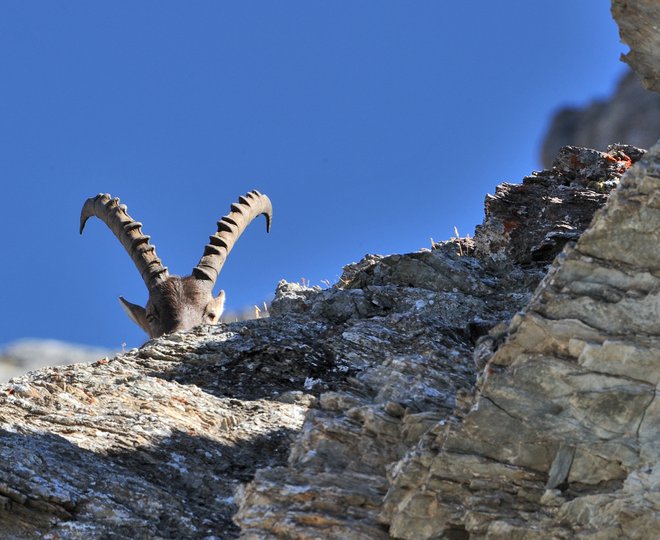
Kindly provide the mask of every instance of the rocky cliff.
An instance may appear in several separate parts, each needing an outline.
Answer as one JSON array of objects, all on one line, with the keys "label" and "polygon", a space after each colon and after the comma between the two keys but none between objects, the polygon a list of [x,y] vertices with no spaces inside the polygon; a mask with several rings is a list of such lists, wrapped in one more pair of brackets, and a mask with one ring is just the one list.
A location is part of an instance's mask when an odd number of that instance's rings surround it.
[{"label": "rocky cliff", "polygon": [[645,87],[650,90],[660,93],[660,70],[659,66],[660,44],[660,32],[658,32],[658,21],[660,21],[660,4],[655,0],[612,0],[611,12],[619,27],[620,36],[622,41],[630,46],[630,52],[622,55],[621,59],[630,65],[640,77]]},{"label": "rocky cliff", "polygon": [[[627,162],[591,151],[565,149],[553,170],[529,177],[519,186],[501,186],[496,196],[487,198],[487,217],[474,242],[462,241],[460,256],[455,245],[444,244],[434,253],[366,260],[345,272],[344,283],[366,293],[384,287],[435,292],[407,311],[397,307],[361,323],[342,337],[362,344],[362,366],[347,388],[321,395],[317,407],[308,414],[286,465],[258,471],[254,480],[240,491],[237,518],[247,538],[291,537],[358,538],[570,538],[599,532],[601,538],[650,538],[658,535],[656,451],[658,416],[655,388],[659,374],[656,353],[660,328],[657,316],[660,254],[653,244],[657,240],[660,146],[627,177],[575,246],[567,244],[532,296],[531,291],[553,250],[520,251],[519,244],[564,246],[567,237],[556,234],[555,205],[563,210],[561,225],[579,235],[579,218],[568,210],[576,199],[583,210],[597,193],[586,187],[597,178],[612,181]],[[299,299],[300,311],[321,312],[314,301]],[[403,327],[410,341],[403,347],[396,341]],[[485,368],[474,381],[472,361]],[[632,252],[648,240],[642,259]]]},{"label": "rocky cliff", "polygon": [[[574,148],[564,148],[552,170],[533,174],[518,185],[503,185],[486,200],[486,218],[474,237],[438,244],[434,250],[386,257],[372,256],[346,268],[338,285],[325,291],[281,282],[269,318],[197,329],[148,342],[143,348],[94,363],[48,368],[14,379],[0,390],[0,529],[10,538],[351,538],[504,537],[516,533],[522,538],[543,526],[565,537],[606,526],[635,538],[652,531],[652,493],[656,420],[654,347],[657,343],[657,239],[660,149],[646,155],[635,148],[617,147],[606,153]],[[636,164],[576,246],[571,246],[634,160]]]},{"label": "rocky cliff", "polygon": [[438,426],[390,472],[392,482],[385,500],[383,516],[395,537],[427,539],[448,531],[485,538],[656,538],[660,536],[659,402],[656,395],[660,374],[658,350],[660,346],[660,251],[657,247],[660,212],[660,144],[639,165],[631,170],[575,246],[565,247],[525,308],[507,325],[505,341],[491,355],[478,383],[474,399],[443,426]]},{"label": "rocky cliff", "polygon": [[[428,251],[384,257],[372,256],[346,267],[338,285],[326,290],[280,282],[270,318],[197,329],[148,342],[142,348],[93,363],[47,368],[14,379],[0,388],[0,532],[6,538],[86,539],[91,538],[411,538],[539,538],[660,538],[660,403],[658,399],[660,323],[660,143],[646,153],[630,146],[613,146],[606,152],[564,147],[551,169],[530,175],[520,184],[502,184],[486,201],[486,215],[474,238],[453,239]],[[615,2],[624,10],[646,2]]]}]

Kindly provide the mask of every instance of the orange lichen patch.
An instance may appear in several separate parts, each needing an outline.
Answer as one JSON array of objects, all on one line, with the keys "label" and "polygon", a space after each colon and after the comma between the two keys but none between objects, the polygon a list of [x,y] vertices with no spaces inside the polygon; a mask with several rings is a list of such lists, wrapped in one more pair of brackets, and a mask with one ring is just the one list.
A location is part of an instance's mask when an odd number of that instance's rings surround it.
[{"label": "orange lichen patch", "polygon": [[620,169],[627,170],[632,164],[631,158],[622,152],[618,152],[614,155],[607,154],[606,157],[607,160],[616,164]]}]

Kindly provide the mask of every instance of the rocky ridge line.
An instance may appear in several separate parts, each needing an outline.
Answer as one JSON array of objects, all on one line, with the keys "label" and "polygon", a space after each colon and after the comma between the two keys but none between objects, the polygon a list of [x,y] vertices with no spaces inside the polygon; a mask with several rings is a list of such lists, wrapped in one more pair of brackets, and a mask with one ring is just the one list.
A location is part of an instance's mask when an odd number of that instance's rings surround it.
[{"label": "rocky ridge line", "polygon": [[391,535],[402,538],[430,538],[453,530],[474,538],[656,538],[660,536],[660,450],[660,403],[658,399],[660,331],[660,145],[656,145],[628,175],[574,247],[565,248],[523,312],[515,316],[506,331],[508,337],[490,358],[474,400],[461,418],[435,430],[435,436],[407,455],[394,470],[383,517],[391,526]]},{"label": "rocky ridge line", "polygon": [[[459,328],[434,325],[436,341],[451,335],[455,342],[445,349],[435,348],[418,358],[418,348],[360,371],[352,391],[322,395],[319,409],[308,412],[301,436],[295,441],[287,466],[261,470],[239,496],[241,507],[236,517],[246,538],[267,538],[273,535],[312,538],[321,531],[324,538],[386,538],[389,534],[399,538],[428,538],[471,534],[475,537],[507,538],[512,531],[524,538],[537,532],[535,512],[553,523],[541,501],[558,446],[538,437],[527,452],[540,454],[545,460],[533,468],[498,465],[490,454],[493,447],[507,451],[512,428],[528,438],[511,442],[516,452],[546,428],[544,420],[524,427],[486,417],[482,427],[492,437],[475,441],[469,457],[461,448],[442,461],[445,429],[454,424],[461,426],[461,417],[472,406],[471,385],[456,383],[455,371],[467,368],[474,349],[468,337],[470,329],[477,332],[485,316],[489,324],[509,317],[493,303],[487,317],[484,311],[466,313],[462,336]],[[509,299],[498,305],[516,306],[511,297],[519,296],[521,308],[527,298],[522,282],[532,287],[533,277],[568,241],[579,236],[591,216],[586,213],[598,191],[614,184],[616,176],[631,162],[619,147],[608,154],[568,147],[562,151],[553,170],[528,177],[522,185],[499,187],[497,197],[486,197],[487,216],[473,243],[463,241],[464,252],[475,251],[478,257],[457,257],[465,266],[461,268],[436,267],[433,276],[440,290],[458,290],[457,305],[470,308],[475,296],[482,300],[490,297],[483,289],[472,297],[470,287],[457,287],[457,277],[492,286]],[[398,258],[369,258],[355,267],[349,267],[342,281],[363,290],[386,283],[428,289],[433,282],[420,264],[427,254],[414,254],[404,262]],[[453,384],[441,403],[407,405],[415,395],[431,394],[442,379]],[[513,329],[503,330],[501,325],[479,340],[475,353],[490,353]],[[519,386],[532,402],[544,399],[538,388]],[[581,528],[576,522],[557,529],[566,539]],[[536,259],[519,246],[545,245],[550,249],[539,250]],[[414,381],[428,381],[428,388],[400,375],[416,370],[421,375]],[[552,388],[554,373],[542,373],[541,378]],[[421,416],[427,422],[413,430],[409,424]],[[517,291],[505,284],[504,275],[520,285]],[[560,501],[563,491],[550,491],[548,496]],[[514,512],[523,525],[505,520]],[[388,489],[383,507],[377,504],[384,489]],[[501,522],[489,530],[488,523],[499,517]],[[470,441],[471,431],[455,436]],[[477,510],[465,512],[474,498]],[[510,400],[519,389],[508,387]],[[571,333],[570,321],[562,327],[565,333]],[[628,149],[637,160],[644,154]],[[448,255],[449,244],[438,247]],[[400,379],[383,377],[382,370]],[[538,333],[532,336],[542,349]],[[438,462],[447,468],[437,473]],[[606,416],[612,411],[606,408],[599,413]],[[380,347],[371,349],[380,356]],[[648,523],[650,514],[642,512]],[[487,372],[494,370],[492,360]],[[567,234],[556,234],[558,228]]]},{"label": "rocky ridge line", "polygon": [[[340,286],[324,291],[280,283],[271,318],[197,329],[151,341],[142,348],[91,364],[48,368],[15,379],[0,389],[0,448],[5,458],[0,464],[0,529],[15,538],[217,538],[291,536],[302,538],[387,538],[389,523],[383,501],[396,479],[393,474],[440,425],[452,421],[472,395],[477,372],[473,359],[474,342],[492,326],[509,319],[528,302],[551,259],[516,262],[517,231],[529,231],[531,243],[550,235],[557,250],[565,241],[553,234],[556,224],[542,218],[548,208],[577,197],[593,198],[595,178],[604,190],[610,189],[629,163],[618,148],[611,154],[574,150],[567,169],[541,173],[543,183],[527,182],[525,189],[534,200],[533,227],[506,228],[506,208],[520,209],[520,192],[512,196],[512,204],[490,198],[487,222],[474,241],[459,240],[465,251],[450,241],[431,251],[385,257],[372,256],[346,269]],[[538,200],[538,185],[546,185],[553,197]],[[567,221],[579,233],[587,218]],[[483,253],[477,257],[465,254],[471,249]]]}]

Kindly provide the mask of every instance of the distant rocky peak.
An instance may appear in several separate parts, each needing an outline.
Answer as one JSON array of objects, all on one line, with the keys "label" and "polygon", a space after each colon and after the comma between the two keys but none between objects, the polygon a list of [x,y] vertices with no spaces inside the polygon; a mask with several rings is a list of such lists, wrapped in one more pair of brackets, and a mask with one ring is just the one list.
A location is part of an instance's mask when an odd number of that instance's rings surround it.
[{"label": "distant rocky peak", "polygon": [[562,146],[572,145],[604,150],[613,143],[627,144],[649,149],[660,137],[660,94],[646,90],[633,72],[626,72],[621,78],[612,97],[605,100],[595,100],[585,107],[564,107],[554,115],[541,147],[540,157],[544,168],[550,168],[557,153]]}]

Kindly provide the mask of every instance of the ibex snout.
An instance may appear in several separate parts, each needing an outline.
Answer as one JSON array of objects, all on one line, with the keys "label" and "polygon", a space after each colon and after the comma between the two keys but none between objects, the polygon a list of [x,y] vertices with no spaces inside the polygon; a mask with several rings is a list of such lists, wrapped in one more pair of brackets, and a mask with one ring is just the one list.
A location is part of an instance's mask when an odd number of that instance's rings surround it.
[{"label": "ibex snout", "polygon": [[121,305],[132,320],[137,324],[152,338],[168,333],[190,329],[201,324],[217,324],[224,309],[225,295],[224,290],[214,297],[213,290],[217,277],[228,255],[238,238],[253,219],[261,214],[265,215],[268,232],[272,216],[272,206],[268,197],[252,190],[231,207],[231,213],[219,220],[217,231],[206,246],[202,257],[190,276],[185,277],[171,276],[156,255],[154,246],[149,243],[149,236],[142,234],[142,224],[128,216],[126,206],[104,193],[86,201],[81,212],[80,229],[81,235],[88,217],[95,216],[104,221],[126,249],[139,271],[149,291],[149,298],[145,307],[134,304],[120,297]]},{"label": "ibex snout", "polygon": [[137,324],[152,338],[158,337],[164,334],[188,330],[201,324],[217,324],[224,310],[225,292],[221,291],[215,298],[208,286],[191,277],[183,278],[176,276],[170,276],[166,281],[160,284],[150,292],[149,299],[145,307],[129,302],[122,297],[119,298],[122,306],[131,319]]}]

